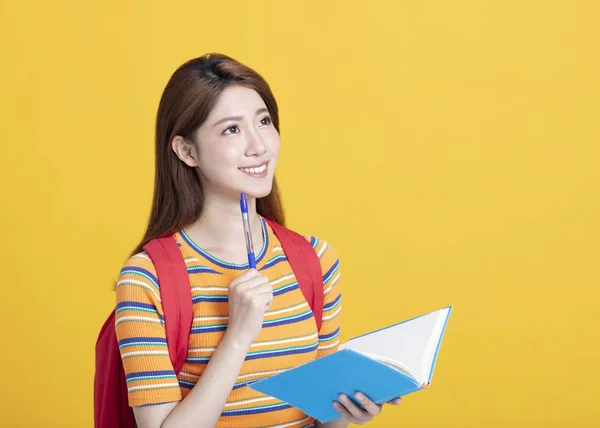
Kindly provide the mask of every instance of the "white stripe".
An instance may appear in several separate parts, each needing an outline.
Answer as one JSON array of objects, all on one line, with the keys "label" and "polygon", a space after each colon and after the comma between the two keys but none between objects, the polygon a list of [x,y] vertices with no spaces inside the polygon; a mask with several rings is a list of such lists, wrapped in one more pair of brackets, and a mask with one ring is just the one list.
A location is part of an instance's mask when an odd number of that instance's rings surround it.
[{"label": "white stripe", "polygon": [[201,348],[190,348],[188,352],[191,354],[194,353],[198,353],[214,351],[216,350],[216,347],[203,347],[205,348],[199,347]]},{"label": "white stripe", "polygon": [[318,346],[318,349],[321,350],[325,350],[330,349],[336,347],[339,343],[339,339],[338,339],[333,343],[328,345],[322,346]]},{"label": "white stripe", "polygon": [[191,258],[186,258],[185,261],[186,265],[188,263],[200,261],[198,259],[194,257],[189,257]]},{"label": "white stripe", "polygon": [[272,397],[261,397],[259,398],[251,399],[247,400],[229,403],[225,404],[224,407],[231,407],[235,406],[242,405],[259,402],[264,401],[269,401],[278,400]]},{"label": "white stripe", "polygon": [[152,260],[147,256],[141,253],[137,254],[131,257],[134,258],[139,258],[150,261]]},{"label": "white stripe", "polygon": [[[263,376],[270,375],[278,374],[284,372],[285,368],[280,370],[268,371],[251,373],[243,375],[239,375],[237,379],[238,379],[238,383],[242,383],[239,380],[247,378]],[[181,376],[189,377],[194,379],[198,379],[201,377],[198,375],[192,374],[188,372],[186,372],[182,370],[180,373]]]},{"label": "white stripe", "polygon": [[327,242],[322,241],[324,242],[324,243],[321,249],[318,253],[318,257],[321,258],[321,257],[325,251],[328,247],[328,246]]},{"label": "white stripe", "polygon": [[242,375],[238,376],[238,380],[241,379],[252,377],[267,375],[272,374],[277,374],[282,372],[286,370],[275,370],[273,371],[259,372]]},{"label": "white stripe", "polygon": [[183,370],[179,373],[183,376],[189,377],[193,378],[198,379],[201,377],[199,375],[195,375],[184,371]]},{"label": "white stripe", "polygon": [[283,277],[271,282],[271,285],[275,285],[279,283],[287,280],[290,279],[294,278],[294,275],[292,274]]},{"label": "white stripe", "polygon": [[193,321],[195,322],[204,321],[212,321],[223,320],[227,320],[230,318],[227,316],[219,316],[215,317],[194,317]]},{"label": "white stripe", "polygon": [[250,348],[270,345],[272,345],[295,342],[300,342],[315,338],[319,335],[317,333],[313,333],[313,334],[300,337],[296,338],[278,340],[272,341],[268,341],[253,343]]},{"label": "white stripe", "polygon": [[283,251],[282,247],[274,247],[272,250],[272,252],[281,251]]},{"label": "white stripe", "polygon": [[167,384],[163,384],[145,385],[132,387],[128,388],[128,391],[131,392],[138,390],[167,387],[178,387],[179,389],[179,383],[165,383]]},{"label": "white stripe", "polygon": [[[278,370],[259,372],[251,373],[243,375],[239,375],[237,379],[239,381],[236,383],[241,383],[240,380],[248,378],[258,377],[270,375],[273,375],[281,373],[285,371],[285,369],[280,369],[282,370]],[[199,379],[200,377],[199,375],[195,375],[188,372],[182,371],[179,373],[183,376],[188,377],[195,379]]]},{"label": "white stripe", "polygon": [[160,319],[146,317],[136,316],[123,316],[125,317],[121,317],[116,321],[115,325],[119,325],[122,322],[126,320],[133,320],[149,322],[156,323],[161,323]]},{"label": "white stripe", "polygon": [[333,285],[338,281],[340,276],[340,273],[339,270],[337,274],[332,281],[332,285]]},{"label": "white stripe", "polygon": [[340,277],[340,273],[338,272],[328,287],[328,288],[325,289],[324,293],[325,297],[331,290],[333,286],[334,285],[336,284]]},{"label": "white stripe", "polygon": [[329,320],[334,318],[340,312],[341,308],[341,303],[338,308],[333,314],[326,316],[323,317],[322,320],[323,321]]},{"label": "white stripe", "polygon": [[228,291],[228,287],[193,287],[192,290],[192,292],[197,291]]},{"label": "white stripe", "polygon": [[284,313],[293,311],[303,307],[308,306],[308,304],[306,301],[302,303],[291,307],[275,311],[270,311],[266,312],[264,316],[267,317]]},{"label": "white stripe", "polygon": [[116,287],[117,287],[128,284],[141,285],[145,288],[149,289],[154,295],[159,302],[160,302],[160,298],[158,294],[154,291],[154,289],[144,282],[130,279],[123,279],[125,280],[118,281]]},{"label": "white stripe", "polygon": [[[264,317],[268,317],[285,313],[294,311],[309,305],[306,301],[297,305],[287,308],[279,310],[273,311],[269,311],[265,312]],[[229,316],[218,316],[214,317],[196,317],[192,320],[195,322],[208,321],[225,321],[229,320]]]},{"label": "white stripe", "polygon": [[123,358],[135,355],[153,355],[151,356],[158,355],[169,355],[168,351],[136,351],[134,352],[130,352],[122,354],[122,358]]}]

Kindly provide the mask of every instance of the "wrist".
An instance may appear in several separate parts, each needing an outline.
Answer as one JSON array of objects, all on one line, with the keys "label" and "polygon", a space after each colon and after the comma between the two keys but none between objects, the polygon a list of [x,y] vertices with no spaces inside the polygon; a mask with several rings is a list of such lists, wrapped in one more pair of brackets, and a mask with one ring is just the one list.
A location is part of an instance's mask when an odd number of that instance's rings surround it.
[{"label": "wrist", "polygon": [[233,351],[238,351],[242,352],[247,353],[253,341],[234,331],[227,329],[222,339],[221,343],[228,348]]}]

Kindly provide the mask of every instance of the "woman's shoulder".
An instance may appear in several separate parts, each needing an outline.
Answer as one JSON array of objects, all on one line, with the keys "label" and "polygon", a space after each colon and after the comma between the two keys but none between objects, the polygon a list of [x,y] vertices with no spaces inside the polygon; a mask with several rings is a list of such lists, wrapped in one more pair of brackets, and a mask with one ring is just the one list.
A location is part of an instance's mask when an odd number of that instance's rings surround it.
[{"label": "woman's shoulder", "polygon": [[[332,290],[332,288],[336,283],[339,288],[340,268],[340,259],[337,251],[327,240],[311,235],[303,235],[305,239],[309,242],[315,251],[319,259],[323,280],[324,288],[326,295]],[[336,293],[339,293],[339,289],[335,287]]]},{"label": "woman's shoulder", "polygon": [[312,235],[303,234],[304,238],[310,243],[319,258],[323,273],[325,277],[328,276],[328,272],[337,270],[339,267],[339,254],[333,245],[328,241],[322,238]]},{"label": "woman's shoulder", "polygon": [[326,253],[337,254],[334,246],[327,240],[313,235],[307,234],[302,234],[303,237],[310,243],[313,248],[318,253]]},{"label": "woman's shoulder", "polygon": [[152,261],[145,251],[142,251],[129,257],[123,264],[119,273],[119,281],[126,279],[135,280],[149,284],[158,288],[158,283],[156,270]]},{"label": "woman's shoulder", "polygon": [[[330,260],[337,261],[339,257],[337,252],[333,245],[327,240],[305,232],[294,228],[291,229],[287,226],[284,227],[291,231],[301,236],[308,241],[315,251],[323,263],[323,260]],[[270,226],[267,226],[271,233],[275,236],[277,235],[275,233]]]}]

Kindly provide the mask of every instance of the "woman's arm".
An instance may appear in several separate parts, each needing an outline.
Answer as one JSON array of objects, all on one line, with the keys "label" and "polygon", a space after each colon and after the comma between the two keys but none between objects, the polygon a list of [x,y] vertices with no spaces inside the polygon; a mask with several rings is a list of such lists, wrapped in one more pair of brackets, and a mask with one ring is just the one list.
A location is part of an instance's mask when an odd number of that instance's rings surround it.
[{"label": "woman's arm", "polygon": [[[319,347],[317,358],[329,355],[337,351],[339,346],[342,300],[340,273],[340,262],[337,252],[324,241],[320,241],[316,249],[321,256],[320,260],[324,282],[324,295],[323,324],[319,333]],[[323,424],[317,421],[316,427],[323,428],[346,428],[350,423],[363,424],[371,420],[380,413],[382,408],[363,395],[359,395],[355,397],[362,405],[365,410],[361,409],[346,397],[342,395],[334,407],[343,417]],[[400,403],[402,399],[397,399],[387,403],[395,405]]]},{"label": "woman's arm", "polygon": [[148,406],[134,407],[134,413],[139,428],[161,428],[214,427],[217,422],[236,381],[249,348],[226,333],[223,339],[216,349],[201,377],[192,390],[183,401],[176,403],[171,403]]},{"label": "woman's arm", "polygon": [[[341,326],[341,318],[342,296],[340,273],[340,262],[338,254],[336,250],[326,242],[321,240],[316,249],[317,253],[321,254],[320,261],[324,282],[324,298],[323,323],[319,335],[319,346],[317,358],[321,358],[336,352],[339,346]],[[346,428],[350,422],[343,418],[325,423],[316,422],[316,427],[321,428]]]},{"label": "woman's arm", "polygon": [[116,331],[128,384],[128,398],[139,428],[160,428],[215,427],[240,372],[248,351],[261,329],[265,311],[272,303],[273,293],[268,278],[251,269],[232,281],[228,289],[229,320],[223,338],[212,355],[197,383],[183,401],[179,384],[167,351],[167,344],[164,324],[161,320],[161,305],[156,278],[156,272],[150,260],[144,256],[131,259],[122,271],[117,287],[117,304]]}]

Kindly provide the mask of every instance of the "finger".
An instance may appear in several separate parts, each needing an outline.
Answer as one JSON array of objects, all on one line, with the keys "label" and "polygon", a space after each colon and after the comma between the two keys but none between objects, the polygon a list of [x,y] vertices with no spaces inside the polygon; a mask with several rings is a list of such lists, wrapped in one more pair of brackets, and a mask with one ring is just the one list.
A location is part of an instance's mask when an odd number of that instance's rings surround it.
[{"label": "finger", "polygon": [[246,271],[243,274],[236,278],[231,282],[231,286],[234,286],[244,282],[259,275],[258,271],[255,269],[250,269]]},{"label": "finger", "polygon": [[338,398],[345,408],[350,412],[352,416],[364,422],[364,420],[370,418],[369,413],[361,409],[344,394],[341,394]]},{"label": "finger", "polygon": [[262,289],[262,290],[257,288],[257,289],[252,290],[258,298],[266,300],[272,300],[273,298],[273,293],[271,289]]},{"label": "finger", "polygon": [[[265,277],[263,277],[264,279],[251,287],[250,288],[257,293],[273,293],[273,287],[269,281],[269,279]],[[254,281],[254,279],[251,280]]]},{"label": "finger", "polygon": [[338,402],[334,402],[333,407],[341,414],[344,419],[352,423],[356,424],[360,424],[364,421],[362,421],[354,417],[343,405]]},{"label": "finger", "polygon": [[359,401],[364,408],[369,414],[369,415],[373,417],[378,415],[381,411],[381,407],[369,399],[364,394],[359,392],[359,393],[355,394],[355,398]]},{"label": "finger", "polygon": [[269,283],[265,285],[260,285],[253,288],[247,291],[255,300],[263,302],[271,302],[273,299],[273,293],[272,288]]},{"label": "finger", "polygon": [[272,285],[271,285],[269,280],[266,276],[262,275],[258,275],[258,276],[251,279],[246,282],[250,283],[252,284],[246,287],[247,289],[251,289],[256,288],[260,286],[267,290],[272,290]]},{"label": "finger", "polygon": [[398,398],[397,398],[387,402],[387,404],[394,405],[398,405],[402,403],[402,398],[400,397]]},{"label": "finger", "polygon": [[273,300],[273,295],[272,290],[268,290],[257,294],[257,299],[258,299],[263,302],[264,302],[265,311],[269,309],[272,304]]},{"label": "finger", "polygon": [[269,282],[268,278],[262,275],[258,275],[247,280],[237,285],[236,287],[249,291],[262,285],[266,286],[270,289],[272,288]]}]

